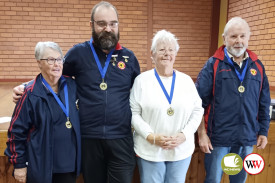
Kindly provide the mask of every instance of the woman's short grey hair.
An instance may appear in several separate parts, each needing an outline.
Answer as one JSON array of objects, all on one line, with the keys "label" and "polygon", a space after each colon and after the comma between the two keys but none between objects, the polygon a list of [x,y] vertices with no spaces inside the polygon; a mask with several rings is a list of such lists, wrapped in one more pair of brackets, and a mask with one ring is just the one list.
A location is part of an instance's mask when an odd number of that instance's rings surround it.
[{"label": "woman's short grey hair", "polygon": [[155,53],[157,48],[157,45],[161,43],[170,43],[174,45],[175,45],[176,53],[178,52],[179,48],[178,40],[175,36],[175,35],[170,32],[165,30],[160,30],[162,31],[158,31],[155,35],[152,40],[151,51],[153,53]]},{"label": "woman's short grey hair", "polygon": [[48,42],[39,42],[36,44],[35,51],[35,56],[36,60],[39,60],[43,58],[45,49],[48,48],[50,48],[54,50],[59,52],[62,57],[63,57],[63,54],[61,49],[57,43],[53,42],[52,42],[46,41]]},{"label": "woman's short grey hair", "polygon": [[246,26],[250,37],[250,28],[247,22],[245,21],[247,20],[245,20],[240,17],[234,17],[230,19],[225,26],[223,36],[226,36],[228,31],[232,26],[237,24],[238,25]]},{"label": "woman's short grey hair", "polygon": [[117,19],[118,17],[118,13],[116,7],[115,9],[115,5],[114,7],[111,3],[104,1],[102,1],[100,2],[94,6],[91,12],[91,21],[93,22],[94,21],[94,17],[95,11],[96,11],[98,7],[102,6],[108,8],[113,8],[115,11],[117,15]]}]

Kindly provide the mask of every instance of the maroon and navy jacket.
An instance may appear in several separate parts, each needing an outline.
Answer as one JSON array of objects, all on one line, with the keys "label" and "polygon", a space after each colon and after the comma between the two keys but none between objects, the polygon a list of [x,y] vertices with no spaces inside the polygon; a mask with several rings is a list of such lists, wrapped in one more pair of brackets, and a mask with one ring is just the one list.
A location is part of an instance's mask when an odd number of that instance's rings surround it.
[{"label": "maroon and navy jacket", "polygon": [[205,118],[207,125],[207,133],[213,146],[233,146],[237,145],[250,146],[256,144],[258,135],[262,135],[267,136],[270,122],[269,110],[270,104],[270,95],[268,79],[266,75],[264,66],[258,58],[256,54],[249,50],[246,50],[249,56],[249,58],[244,62],[248,62],[246,73],[242,85],[246,88],[243,93],[238,92],[238,87],[242,84],[235,72],[235,68],[228,61],[224,53],[224,46],[221,46],[207,62],[199,73],[196,83],[197,90],[203,102],[203,106],[205,109]]},{"label": "maroon and navy jacket", "polygon": [[[53,155],[54,151],[53,148],[54,144],[53,123],[55,118],[53,110],[60,106],[56,103],[53,104],[48,98],[47,93],[42,83],[41,74],[39,74],[34,80],[27,85],[23,94],[19,101],[18,101],[14,111],[8,132],[8,136],[7,147],[4,154],[9,157],[9,161],[13,164],[15,168],[22,168],[27,167],[27,182],[31,182],[48,183],[52,182],[53,164]],[[70,120],[74,131],[76,142],[76,149],[71,149],[76,151],[76,160],[70,160],[76,162],[76,173],[80,174],[81,154],[81,141],[80,126],[77,107],[76,106],[76,85],[73,79],[64,76],[63,84],[66,80],[68,91]],[[63,92],[64,87],[59,86],[61,92]],[[66,152],[61,152],[64,156],[68,156]],[[70,157],[64,159],[70,159]]]}]

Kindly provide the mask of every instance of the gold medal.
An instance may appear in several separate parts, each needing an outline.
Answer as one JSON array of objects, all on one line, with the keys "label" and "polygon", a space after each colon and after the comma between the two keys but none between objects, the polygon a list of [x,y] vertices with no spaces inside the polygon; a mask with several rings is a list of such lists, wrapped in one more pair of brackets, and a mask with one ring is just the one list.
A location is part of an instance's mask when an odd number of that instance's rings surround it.
[{"label": "gold medal", "polygon": [[107,88],[107,83],[105,83],[104,80],[101,84],[100,82],[100,86],[101,90],[106,90]]},{"label": "gold medal", "polygon": [[72,128],[72,125],[70,121],[68,121],[70,120],[66,121],[65,125],[68,129]]},{"label": "gold medal", "polygon": [[245,91],[245,87],[241,85],[238,87],[238,91],[241,93],[243,93]]},{"label": "gold medal", "polygon": [[169,109],[168,107],[167,114],[170,116],[174,115],[174,109],[170,107]]}]

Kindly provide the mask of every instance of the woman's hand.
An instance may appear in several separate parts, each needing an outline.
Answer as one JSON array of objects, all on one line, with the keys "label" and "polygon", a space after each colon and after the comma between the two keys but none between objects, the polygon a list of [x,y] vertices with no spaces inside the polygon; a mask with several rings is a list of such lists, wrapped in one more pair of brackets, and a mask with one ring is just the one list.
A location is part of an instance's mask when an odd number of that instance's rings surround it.
[{"label": "woman's hand", "polygon": [[148,141],[152,144],[158,145],[159,146],[165,149],[172,149],[176,147],[185,141],[186,139],[185,135],[183,133],[179,133],[174,136],[168,136],[157,134],[152,134],[152,133],[147,136],[147,141]]},{"label": "woman's hand", "polygon": [[161,147],[162,147],[164,146],[166,142],[170,140],[170,137],[159,134],[154,134],[152,133],[147,136],[147,141],[148,141],[152,144],[157,145]]},{"label": "woman's hand", "polygon": [[27,167],[23,168],[16,168],[14,171],[14,177],[17,181],[25,183],[26,182],[27,172]]},{"label": "woman's hand", "polygon": [[164,144],[163,148],[168,149],[173,149],[181,144],[186,141],[186,137],[185,137],[184,133],[179,133],[173,136],[170,136],[170,139]]}]

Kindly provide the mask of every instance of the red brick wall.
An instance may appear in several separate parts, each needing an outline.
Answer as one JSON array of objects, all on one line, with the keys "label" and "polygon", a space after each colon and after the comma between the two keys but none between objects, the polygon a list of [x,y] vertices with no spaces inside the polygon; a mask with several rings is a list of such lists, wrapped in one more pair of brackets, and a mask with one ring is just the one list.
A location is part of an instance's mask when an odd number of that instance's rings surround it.
[{"label": "red brick wall", "polygon": [[229,0],[229,6],[228,19],[235,16],[239,16],[245,19],[249,24],[252,32],[251,37],[249,43],[249,49],[253,50],[258,54],[259,58],[265,66],[266,72],[269,80],[270,86],[275,87],[275,1],[273,0]]},{"label": "red brick wall", "polygon": [[210,28],[211,23],[212,1],[206,0],[196,0],[198,1],[190,0],[179,0],[173,1],[165,0],[153,5],[153,32],[156,32],[157,30],[166,29],[170,31],[176,35],[179,39],[180,49],[178,53],[174,67],[179,70],[186,73],[192,77],[196,78],[199,72],[209,56],[210,36],[211,35]]},{"label": "red brick wall", "polygon": [[[64,54],[75,44],[89,39],[91,35],[91,31],[89,26],[90,14],[93,5],[100,1],[80,0],[0,0],[0,81],[17,80],[28,80],[34,77],[39,71],[34,56],[34,47],[38,41],[53,41],[59,43],[63,50]],[[120,43],[124,46],[134,51],[141,65],[142,72],[153,67],[151,62],[149,49],[150,49],[152,37],[156,30],[166,29],[172,32],[179,38],[180,48],[176,61],[175,68],[188,74],[195,78],[208,57],[210,38],[210,26],[212,6],[212,0],[144,0],[109,0],[117,7],[119,14],[121,39]]]}]

